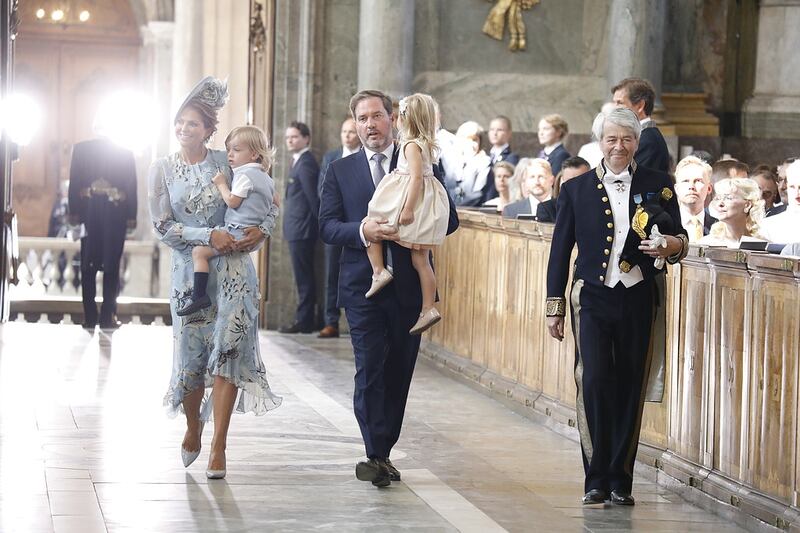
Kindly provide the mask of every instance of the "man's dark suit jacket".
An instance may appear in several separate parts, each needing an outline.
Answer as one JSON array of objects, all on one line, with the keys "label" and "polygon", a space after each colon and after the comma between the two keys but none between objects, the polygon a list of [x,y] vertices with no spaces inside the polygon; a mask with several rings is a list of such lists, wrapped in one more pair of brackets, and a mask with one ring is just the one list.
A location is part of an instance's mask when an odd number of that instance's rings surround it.
[{"label": "man's dark suit jacket", "polygon": [[644,123],[639,142],[639,146],[634,156],[637,163],[641,166],[668,173],[670,168],[670,158],[668,149],[663,136],[660,131],[655,125],[654,121],[651,119]]},{"label": "man's dark suit jacket", "polygon": [[708,235],[710,231],[711,226],[719,220],[715,218],[709,212],[708,207],[703,211],[705,212],[704,223],[703,235]]},{"label": "man's dark suit jacket", "polygon": [[509,204],[503,209],[502,214],[503,218],[509,218],[513,219],[517,217],[517,215],[524,214],[533,214],[531,210],[531,206],[530,202],[528,198],[524,198],[513,203]]},{"label": "man's dark suit jacket", "polygon": [[[494,179],[493,169],[491,169],[487,178],[487,184],[484,186],[483,193],[482,203],[497,197],[499,196],[495,186]],[[491,165],[493,165],[499,162],[504,161],[516,166],[520,158],[518,154],[512,152],[510,146],[507,146],[500,154],[492,160]]]},{"label": "man's dark suit jacket", "polygon": [[536,217],[539,222],[555,223],[557,210],[556,207],[556,199],[551,199],[545,201],[538,204],[537,208]]},{"label": "man's dark suit jacket", "polygon": [[[601,184],[600,174],[604,172],[602,165],[563,184],[558,197],[556,226],[553,234],[547,274],[547,297],[564,297],[568,278],[571,269],[569,263],[573,248],[577,243],[578,255],[575,264],[574,279],[582,279],[587,284],[603,286],[608,258],[607,251],[612,250],[615,233],[613,226],[613,216],[605,189]],[[633,217],[637,205],[636,196],[645,197],[649,194],[660,194],[665,187],[673,193],[664,209],[672,218],[679,233],[687,235],[681,224],[681,217],[671,178],[668,174],[644,167],[639,165],[633,172],[629,204],[629,218]],[[627,260],[633,266],[639,265],[645,281],[664,271],[655,268],[653,259],[636,249]]]},{"label": "man's dark suit jacket", "polygon": [[[370,287],[372,271],[359,231],[363,219],[367,216],[368,204],[375,191],[369,164],[363,148],[356,153],[329,164],[324,181],[319,219],[321,239],[327,244],[344,246],[340,261],[338,305],[345,308],[366,303],[365,294]],[[412,264],[410,250],[390,241],[383,241],[391,249],[394,281],[382,291],[394,291],[399,304],[404,307],[420,308],[422,300],[418,275]],[[449,198],[450,212],[447,234],[454,232],[458,227],[459,223],[454,202]],[[390,169],[396,165],[398,151],[395,150]],[[443,182],[438,170],[434,165],[436,178]]]},{"label": "man's dark suit jacket", "polygon": [[291,168],[286,186],[285,202],[283,224],[283,236],[286,241],[309,240],[316,239],[318,235],[319,194],[318,189],[319,167],[314,157],[310,151],[305,151]]},{"label": "man's dark suit jacket", "polygon": [[571,156],[571,155],[566,149],[563,144],[559,144],[549,155],[545,155],[544,159],[545,159],[550,163],[552,170],[554,176],[560,172],[563,162]]},{"label": "man's dark suit jacket", "polygon": [[343,153],[343,149],[340,145],[338,148],[330,150],[324,154],[320,167],[320,171],[319,175],[318,184],[319,195],[321,196],[322,190],[325,174],[330,163],[341,158]]},{"label": "man's dark suit jacket", "polygon": [[766,212],[766,217],[770,217],[775,215],[780,214],[786,211],[787,205],[788,204],[781,204],[781,205],[773,207]]}]

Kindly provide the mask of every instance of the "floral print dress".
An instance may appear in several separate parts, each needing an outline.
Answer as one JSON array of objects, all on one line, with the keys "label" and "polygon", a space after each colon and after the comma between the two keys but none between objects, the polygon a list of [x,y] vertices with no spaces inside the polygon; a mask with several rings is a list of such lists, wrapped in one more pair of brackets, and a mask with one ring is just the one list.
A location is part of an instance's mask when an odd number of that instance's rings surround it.
[{"label": "floral print dress", "polygon": [[[170,299],[173,327],[173,368],[169,387],[164,403],[172,417],[182,411],[182,402],[185,395],[201,387],[208,388],[213,385],[214,375],[222,376],[240,389],[234,410],[238,412],[253,412],[259,416],[280,405],[281,398],[273,394],[268,383],[258,343],[258,323],[260,296],[256,271],[248,253],[233,253],[213,258],[210,263],[207,291],[212,301],[212,306],[190,316],[178,317],[176,311],[184,306],[191,295],[193,282],[192,248],[197,245],[209,245],[211,230],[223,228],[226,206],[212,179],[220,171],[232,178],[226,152],[209,150],[206,159],[197,164],[187,164],[178,153],[156,160],[151,166],[148,178],[148,196],[151,218],[157,237],[172,249],[171,269],[172,283]],[[267,236],[271,233],[279,210],[273,205],[270,214],[259,227]],[[207,421],[213,412],[210,391],[204,398],[200,415],[201,421]]]}]

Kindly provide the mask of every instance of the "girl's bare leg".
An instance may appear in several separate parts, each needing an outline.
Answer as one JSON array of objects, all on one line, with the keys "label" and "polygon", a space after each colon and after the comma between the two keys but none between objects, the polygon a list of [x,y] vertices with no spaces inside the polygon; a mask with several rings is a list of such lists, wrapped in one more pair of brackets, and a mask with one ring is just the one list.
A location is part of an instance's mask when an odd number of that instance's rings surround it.
[{"label": "girl's bare leg", "polygon": [[411,251],[412,263],[419,276],[422,296],[422,314],[428,311],[434,306],[436,291],[436,280],[435,275],[429,260],[429,250],[423,249],[424,250],[412,249]]},{"label": "girl's bare leg", "polygon": [[382,272],[385,268],[383,256],[383,244],[379,242],[374,242],[366,249],[369,260],[373,270],[373,275],[376,276]]}]

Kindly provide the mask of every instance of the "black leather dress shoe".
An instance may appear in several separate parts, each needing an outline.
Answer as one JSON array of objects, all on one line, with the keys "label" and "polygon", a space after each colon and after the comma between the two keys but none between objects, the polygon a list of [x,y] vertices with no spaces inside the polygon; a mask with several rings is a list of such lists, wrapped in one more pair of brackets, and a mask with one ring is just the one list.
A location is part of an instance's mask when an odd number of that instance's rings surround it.
[{"label": "black leather dress shoe", "polygon": [[385,487],[391,484],[390,475],[385,463],[377,459],[371,458],[366,461],[362,461],[357,464],[355,471],[357,479],[364,481],[370,481],[375,487]]},{"label": "black leather dress shoe", "polygon": [[593,505],[604,504],[607,498],[607,495],[605,491],[598,489],[592,489],[586,492],[581,502],[585,505]]},{"label": "black leather dress shoe", "polygon": [[613,504],[620,505],[631,506],[635,505],[635,501],[633,497],[628,492],[617,490],[611,490],[611,501]]},{"label": "black leather dress shoe", "polygon": [[401,481],[401,475],[399,471],[391,462],[388,458],[383,461],[389,473],[390,481]]},{"label": "black leather dress shoe", "polygon": [[313,327],[304,326],[297,323],[294,323],[293,325],[281,327],[279,330],[280,333],[286,334],[307,333],[311,333],[314,331]]}]

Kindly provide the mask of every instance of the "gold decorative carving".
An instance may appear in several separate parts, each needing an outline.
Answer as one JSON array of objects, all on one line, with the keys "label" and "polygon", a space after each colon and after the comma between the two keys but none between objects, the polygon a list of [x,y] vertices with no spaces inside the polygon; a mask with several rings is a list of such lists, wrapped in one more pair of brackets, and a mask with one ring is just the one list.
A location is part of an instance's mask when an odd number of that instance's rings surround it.
[{"label": "gold decorative carving", "polygon": [[249,36],[251,51],[256,54],[260,54],[263,53],[266,43],[266,29],[264,23],[262,11],[263,11],[263,7],[261,3],[257,1],[253,5],[254,12],[250,22]]},{"label": "gold decorative carving", "polygon": [[537,4],[541,0],[497,0],[496,4],[491,10],[485,22],[482,30],[484,33],[497,40],[502,40],[504,35],[505,27],[507,17],[510,34],[509,51],[526,50],[526,29],[524,21],[522,17],[522,11],[527,10]]}]

